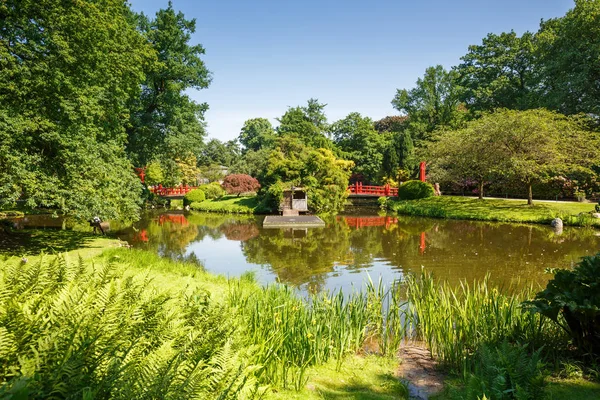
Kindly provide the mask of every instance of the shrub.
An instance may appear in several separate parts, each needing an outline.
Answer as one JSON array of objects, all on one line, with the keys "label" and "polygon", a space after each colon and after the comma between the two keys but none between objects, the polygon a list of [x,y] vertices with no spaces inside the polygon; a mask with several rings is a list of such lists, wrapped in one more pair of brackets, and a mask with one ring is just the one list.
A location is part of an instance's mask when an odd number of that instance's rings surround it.
[{"label": "shrub", "polygon": [[205,194],[207,199],[216,199],[221,197],[225,195],[225,191],[218,182],[210,182],[212,183],[202,185],[198,188],[203,191],[204,191]]},{"label": "shrub", "polygon": [[157,185],[164,182],[164,173],[162,167],[158,161],[151,161],[147,166],[145,172],[145,183],[148,185]]},{"label": "shrub", "polygon": [[408,200],[421,199],[431,197],[433,197],[435,193],[434,188],[430,183],[423,182],[416,180],[406,182],[399,187],[398,193],[398,197],[402,200]]},{"label": "shrub", "polygon": [[466,399],[471,400],[481,399],[484,395],[488,400],[531,399],[539,399],[544,397],[544,376],[542,372],[542,364],[540,360],[540,350],[529,355],[526,346],[512,345],[505,341],[498,345],[484,345],[477,352],[475,356],[475,365],[474,372],[467,381],[467,388]]},{"label": "shrub", "polygon": [[558,270],[552,280],[548,282],[547,287],[536,295],[533,301],[525,302],[531,309],[551,319],[568,333],[580,350],[600,356],[600,252],[597,255],[583,258],[573,270]]},{"label": "shrub", "polygon": [[238,196],[243,193],[252,192],[256,192],[260,187],[259,181],[249,175],[243,174],[232,174],[227,176],[226,176],[222,184],[222,186],[228,194],[237,194]]},{"label": "shrub", "polygon": [[190,205],[191,203],[196,202],[201,202],[205,200],[206,196],[203,190],[199,189],[194,189],[186,194],[184,197],[184,206]]}]

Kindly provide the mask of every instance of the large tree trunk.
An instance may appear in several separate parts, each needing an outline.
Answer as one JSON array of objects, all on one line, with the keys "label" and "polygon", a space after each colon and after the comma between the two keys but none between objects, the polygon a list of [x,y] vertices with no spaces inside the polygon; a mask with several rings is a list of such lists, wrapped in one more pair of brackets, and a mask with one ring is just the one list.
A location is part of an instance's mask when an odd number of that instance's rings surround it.
[{"label": "large tree trunk", "polygon": [[530,181],[528,184],[528,205],[533,205],[532,190],[532,184]]},{"label": "large tree trunk", "polygon": [[480,181],[479,184],[479,199],[483,199],[483,195],[484,185],[483,181]]}]

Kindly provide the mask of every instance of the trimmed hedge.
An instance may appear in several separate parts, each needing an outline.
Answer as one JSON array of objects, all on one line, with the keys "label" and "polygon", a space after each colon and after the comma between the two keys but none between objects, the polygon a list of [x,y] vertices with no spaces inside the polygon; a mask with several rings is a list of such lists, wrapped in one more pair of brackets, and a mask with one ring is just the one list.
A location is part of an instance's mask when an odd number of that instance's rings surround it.
[{"label": "trimmed hedge", "polygon": [[412,180],[404,183],[399,187],[398,192],[398,198],[402,200],[412,200],[433,197],[435,193],[434,188],[431,184],[417,180]]},{"label": "trimmed hedge", "polygon": [[206,196],[204,192],[200,189],[194,189],[186,194],[184,197],[184,207],[194,202],[201,202],[205,200]]}]

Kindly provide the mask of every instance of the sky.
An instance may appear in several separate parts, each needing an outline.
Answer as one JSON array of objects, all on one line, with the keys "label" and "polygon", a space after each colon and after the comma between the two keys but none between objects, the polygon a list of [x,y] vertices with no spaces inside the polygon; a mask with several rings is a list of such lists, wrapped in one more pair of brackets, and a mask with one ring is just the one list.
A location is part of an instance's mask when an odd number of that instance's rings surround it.
[{"label": "sky", "polygon": [[[429,66],[440,64],[447,69],[459,63],[471,44],[478,44],[489,33],[537,31],[541,20],[563,16],[574,4],[572,0],[362,0],[306,0],[300,1],[276,0],[172,0],[174,8],[184,13],[187,19],[196,18],[196,31],[191,40],[192,45],[199,43],[207,50],[203,59],[212,74],[212,82],[208,89],[190,91],[188,95],[196,101],[209,103],[209,110],[204,114],[209,137],[224,141],[236,138],[245,120],[258,117],[269,118],[275,126],[277,119],[290,107],[305,105],[308,99],[315,98],[328,106],[324,109],[330,122],[343,118],[351,112],[358,112],[375,120],[398,113],[390,103],[398,89],[410,89]],[[133,10],[152,16],[160,9],[168,6],[168,0],[130,0]]]}]

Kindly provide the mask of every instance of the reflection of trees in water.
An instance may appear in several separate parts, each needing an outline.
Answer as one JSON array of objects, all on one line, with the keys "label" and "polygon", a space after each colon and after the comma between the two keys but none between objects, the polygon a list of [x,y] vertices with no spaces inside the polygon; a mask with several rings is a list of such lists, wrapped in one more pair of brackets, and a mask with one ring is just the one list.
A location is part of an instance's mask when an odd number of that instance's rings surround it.
[{"label": "reflection of trees in water", "polygon": [[220,231],[223,233],[228,240],[237,241],[246,241],[259,235],[259,230],[257,226],[254,221],[248,222],[239,222],[237,221],[232,223],[226,224],[220,227]]},{"label": "reflection of trees in water", "polygon": [[[456,283],[460,280],[482,279],[489,272],[493,282],[507,285],[519,279],[522,284],[530,282],[541,282],[547,279],[543,270],[548,267],[569,267],[590,249],[597,248],[600,243],[600,239],[587,231],[573,228],[566,229],[562,236],[556,236],[547,226],[439,220],[426,233],[426,249],[423,255],[419,254],[419,237],[415,234],[405,236],[405,226],[400,222],[397,229],[398,240],[388,239],[383,243],[395,243],[395,246],[384,246],[385,255],[394,265],[401,266],[404,271],[420,272],[421,264],[434,273],[436,277]],[[411,225],[410,230],[415,231]]]},{"label": "reflection of trees in water", "polygon": [[418,273],[423,265],[438,277],[456,283],[462,279],[482,279],[489,271],[494,282],[507,284],[516,277],[528,282],[544,280],[543,271],[545,267],[568,267],[578,261],[579,256],[592,253],[600,247],[600,239],[587,229],[566,228],[561,236],[556,236],[550,228],[543,226],[428,219],[411,217],[400,217],[392,223],[381,217],[363,217],[359,220],[342,217],[327,219],[327,227],[302,230],[260,228],[260,221],[253,217],[193,213],[185,215],[186,224],[181,217],[160,218],[156,215],[144,219],[136,226],[138,235],[145,231],[147,242],[144,247],[158,251],[170,257],[182,259],[189,242],[206,238],[242,241],[242,250],[248,262],[267,266],[281,281],[295,286],[308,285],[317,290],[323,287],[326,279],[338,268],[357,271],[372,266],[378,258],[395,268]]},{"label": "reflection of trees in water", "polygon": [[334,271],[335,264],[347,260],[349,245],[349,229],[345,223],[339,223],[334,219],[330,219],[325,228],[314,228],[303,230],[279,229],[263,229],[260,235],[242,244],[242,250],[248,261],[257,264],[268,265],[281,282],[296,286],[307,284],[312,291],[319,291],[323,286],[327,275]]}]

